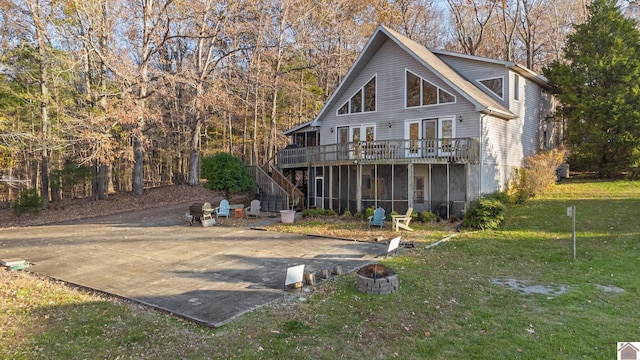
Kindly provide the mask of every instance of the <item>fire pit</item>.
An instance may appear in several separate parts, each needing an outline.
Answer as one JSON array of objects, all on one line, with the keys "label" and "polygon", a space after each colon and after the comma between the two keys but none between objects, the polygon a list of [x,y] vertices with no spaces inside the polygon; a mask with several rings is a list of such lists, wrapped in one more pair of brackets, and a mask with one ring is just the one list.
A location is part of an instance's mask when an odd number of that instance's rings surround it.
[{"label": "fire pit", "polygon": [[371,264],[360,269],[357,273],[357,283],[356,285],[358,290],[366,293],[377,294],[389,294],[398,290],[399,286],[397,275],[392,270],[381,264]]}]

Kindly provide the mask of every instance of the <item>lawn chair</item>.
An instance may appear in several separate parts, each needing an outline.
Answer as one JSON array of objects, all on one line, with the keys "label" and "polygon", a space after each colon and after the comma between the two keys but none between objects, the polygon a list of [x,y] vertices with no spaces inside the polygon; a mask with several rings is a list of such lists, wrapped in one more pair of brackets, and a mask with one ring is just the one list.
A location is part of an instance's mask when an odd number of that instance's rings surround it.
[{"label": "lawn chair", "polygon": [[379,207],[374,211],[374,213],[372,216],[368,217],[369,223],[369,228],[371,228],[371,226],[379,226],[380,228],[384,227],[385,211],[383,208]]},{"label": "lawn chair", "polygon": [[229,214],[230,206],[228,200],[224,199],[220,202],[220,203],[218,207],[215,208],[216,218],[223,216],[229,218]]},{"label": "lawn chair", "polygon": [[244,209],[246,218],[252,217],[259,218],[261,214],[260,213],[261,207],[260,200],[255,200],[251,201],[250,206]]},{"label": "lawn chair", "polygon": [[392,221],[395,232],[399,231],[399,228],[410,231],[414,231],[413,229],[409,227],[409,224],[411,220],[411,215],[413,211],[413,210],[410,206],[405,214],[403,215],[392,215]]}]

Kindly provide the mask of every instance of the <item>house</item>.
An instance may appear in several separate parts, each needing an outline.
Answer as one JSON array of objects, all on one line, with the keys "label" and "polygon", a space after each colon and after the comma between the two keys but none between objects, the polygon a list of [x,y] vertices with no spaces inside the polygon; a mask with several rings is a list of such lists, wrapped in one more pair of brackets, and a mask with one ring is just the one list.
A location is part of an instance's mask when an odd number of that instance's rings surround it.
[{"label": "house", "polygon": [[543,146],[552,146],[555,136],[551,116],[556,102],[549,92],[550,87],[543,77],[515,63],[430,49],[386,27],[380,25],[371,37],[345,77],[315,119],[285,132],[295,145],[278,152],[277,166],[293,181],[304,186],[307,206],[354,212],[360,212],[371,206],[404,213],[411,206],[415,211],[432,210],[444,217],[457,216],[482,194],[505,189],[514,169],[519,168],[524,157],[531,155]]}]

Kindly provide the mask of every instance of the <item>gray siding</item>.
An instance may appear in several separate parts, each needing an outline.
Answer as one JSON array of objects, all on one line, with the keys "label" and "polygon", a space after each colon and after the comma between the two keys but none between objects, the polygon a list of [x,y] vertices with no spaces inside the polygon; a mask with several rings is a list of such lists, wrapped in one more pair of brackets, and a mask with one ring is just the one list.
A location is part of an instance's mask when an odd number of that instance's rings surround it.
[{"label": "gray siding", "polygon": [[[501,64],[497,64],[458,57],[443,55],[439,55],[437,56],[472,83],[506,107],[509,108],[509,91],[512,86],[510,83],[509,73],[509,69],[505,66]],[[479,85],[478,80],[481,80],[493,78],[497,78],[501,76],[504,80],[503,87],[503,99],[495,95],[494,93]]]},{"label": "gray siding", "polygon": [[[541,86],[519,75],[519,100],[514,100],[515,73],[505,65],[453,56],[439,55],[441,59],[476,86],[493,97],[519,117],[509,121],[478,113],[474,105],[391,40],[387,40],[367,63],[344,84],[319,122],[321,126],[321,145],[332,144],[338,141],[336,127],[375,124],[375,140],[401,139],[406,137],[406,122],[430,118],[455,117],[454,136],[481,138],[481,163],[470,168],[468,188],[471,192],[470,197],[498,190],[505,190],[515,168],[521,167],[522,158],[532,155],[540,146],[540,135],[541,121],[547,113],[546,106],[548,102],[541,94]],[[405,108],[405,70],[410,71],[455,96],[456,103],[421,107]],[[372,76],[377,76],[376,99],[376,111],[338,116],[336,111],[355,94]],[[476,80],[501,77],[504,83],[503,100],[478,84]]]},{"label": "gray siding", "polygon": [[[446,116],[462,116],[463,122],[457,122],[455,126],[456,132],[455,137],[479,137],[478,114],[471,103],[433,74],[391,40],[387,40],[361,72],[356,75],[351,83],[347,84],[345,90],[336,99],[320,121],[322,125],[321,134],[321,144],[331,144],[337,141],[336,126],[351,126],[376,123],[376,140],[399,139],[405,137],[404,120],[434,118]],[[405,108],[405,70],[409,70],[448,92],[456,97],[456,103],[414,108]],[[376,111],[338,116],[336,113],[338,108],[347,101],[372,77],[377,74]],[[392,127],[387,126],[391,120]]]}]

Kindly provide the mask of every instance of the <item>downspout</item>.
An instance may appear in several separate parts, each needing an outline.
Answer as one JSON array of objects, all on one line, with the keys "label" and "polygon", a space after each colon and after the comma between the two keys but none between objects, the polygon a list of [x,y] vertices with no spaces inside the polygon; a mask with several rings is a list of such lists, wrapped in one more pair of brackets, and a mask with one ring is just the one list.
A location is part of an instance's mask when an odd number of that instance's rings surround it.
[{"label": "downspout", "polygon": [[492,109],[487,109],[489,113],[481,114],[480,119],[480,132],[479,136],[480,140],[479,155],[480,170],[479,174],[479,178],[478,199],[482,194],[483,179],[484,167],[484,132],[483,134],[484,126],[484,120],[486,116],[490,116],[492,113]]}]

